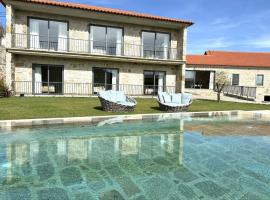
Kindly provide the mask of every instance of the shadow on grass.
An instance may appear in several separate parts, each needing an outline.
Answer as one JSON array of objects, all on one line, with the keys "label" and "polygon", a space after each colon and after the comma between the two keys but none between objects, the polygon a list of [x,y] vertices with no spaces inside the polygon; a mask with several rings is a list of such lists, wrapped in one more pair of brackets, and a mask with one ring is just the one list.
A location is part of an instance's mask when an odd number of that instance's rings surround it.
[{"label": "shadow on grass", "polygon": [[97,106],[93,108],[96,110],[103,111],[103,108],[101,106]]},{"label": "shadow on grass", "polygon": [[162,111],[158,108],[160,107],[154,106],[152,106],[151,109],[159,111]]}]

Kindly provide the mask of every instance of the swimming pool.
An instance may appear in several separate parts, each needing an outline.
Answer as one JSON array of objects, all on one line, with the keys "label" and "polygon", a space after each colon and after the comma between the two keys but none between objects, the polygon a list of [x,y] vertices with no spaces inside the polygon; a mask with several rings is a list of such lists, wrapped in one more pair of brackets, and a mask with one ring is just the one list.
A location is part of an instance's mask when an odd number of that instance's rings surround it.
[{"label": "swimming pool", "polygon": [[205,114],[193,117],[188,115],[161,115],[142,117],[142,120],[130,120],[126,121],[119,117],[104,120],[89,124],[81,124],[16,128],[8,130],[4,129],[0,130],[0,199],[54,199],[74,199],[78,200],[89,199],[100,199],[104,200],[115,199],[130,199],[134,200],[153,199],[171,200],[178,199],[218,199],[222,200],[269,199],[270,195],[270,124],[267,118],[263,118],[261,114],[236,113],[228,114]]}]

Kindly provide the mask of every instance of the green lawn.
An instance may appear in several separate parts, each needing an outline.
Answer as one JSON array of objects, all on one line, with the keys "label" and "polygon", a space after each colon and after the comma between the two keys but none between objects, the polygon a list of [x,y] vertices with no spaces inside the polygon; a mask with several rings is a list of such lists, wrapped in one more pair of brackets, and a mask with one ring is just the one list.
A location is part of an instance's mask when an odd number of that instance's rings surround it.
[{"label": "green lawn", "polygon": [[[58,117],[92,116],[123,114],[124,113],[110,113],[102,111],[100,105],[98,98],[69,98],[61,97],[57,98],[51,97],[26,97],[22,98],[16,97],[10,98],[0,98],[0,120],[11,119],[41,118]],[[190,112],[201,111],[212,111],[235,110],[270,110],[270,105],[249,104],[245,103],[221,102],[219,103],[215,101],[205,100],[195,100],[189,110]],[[158,105],[155,99],[151,99],[149,98],[145,99],[137,99],[138,104],[133,114],[157,113],[161,111],[158,110]]]}]

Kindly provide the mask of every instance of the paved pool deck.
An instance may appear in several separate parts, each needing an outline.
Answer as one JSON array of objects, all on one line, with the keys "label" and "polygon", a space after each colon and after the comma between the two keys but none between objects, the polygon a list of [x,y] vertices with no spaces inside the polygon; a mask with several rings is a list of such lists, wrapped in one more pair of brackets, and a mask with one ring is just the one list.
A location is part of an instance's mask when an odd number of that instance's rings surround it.
[{"label": "paved pool deck", "polygon": [[270,120],[270,110],[247,111],[237,110],[231,110],[229,111],[222,111],[200,112],[193,112],[171,113],[167,113],[145,114],[132,114],[120,115],[96,116],[77,117],[55,118],[45,118],[29,119],[7,120],[0,120],[0,128],[5,129],[16,127],[25,127],[36,126],[53,125],[76,124],[88,123],[89,124],[100,124],[105,123],[103,124],[122,122],[126,121],[160,119],[162,120],[167,119],[185,119],[193,117],[212,117],[226,115],[230,116],[231,115],[251,115],[259,117],[259,119],[265,119]]}]

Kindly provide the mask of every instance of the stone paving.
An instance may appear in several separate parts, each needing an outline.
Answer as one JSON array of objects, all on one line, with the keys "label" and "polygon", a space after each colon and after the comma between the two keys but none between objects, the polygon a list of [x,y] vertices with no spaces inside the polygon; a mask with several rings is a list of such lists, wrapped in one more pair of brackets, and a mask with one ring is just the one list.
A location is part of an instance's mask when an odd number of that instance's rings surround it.
[{"label": "stone paving", "polygon": [[[146,122],[135,124],[129,123],[99,127],[100,132],[111,128],[111,136],[96,136],[97,127],[88,126],[77,126],[65,128],[43,128],[28,130],[15,130],[7,136],[5,133],[0,133],[0,200],[26,200],[30,199],[51,200],[92,200],[123,200],[127,199],[134,200],[177,200],[209,200],[213,199],[222,200],[242,200],[251,199],[260,200],[269,199],[270,193],[270,158],[269,154],[270,146],[270,138],[266,136],[245,136],[239,129],[239,135],[213,135],[207,136],[193,130],[182,132],[175,125],[178,121]],[[230,122],[225,122],[218,126],[223,126],[224,131],[229,130]],[[171,128],[167,128],[168,123]],[[149,128],[142,129],[145,126]]]}]

